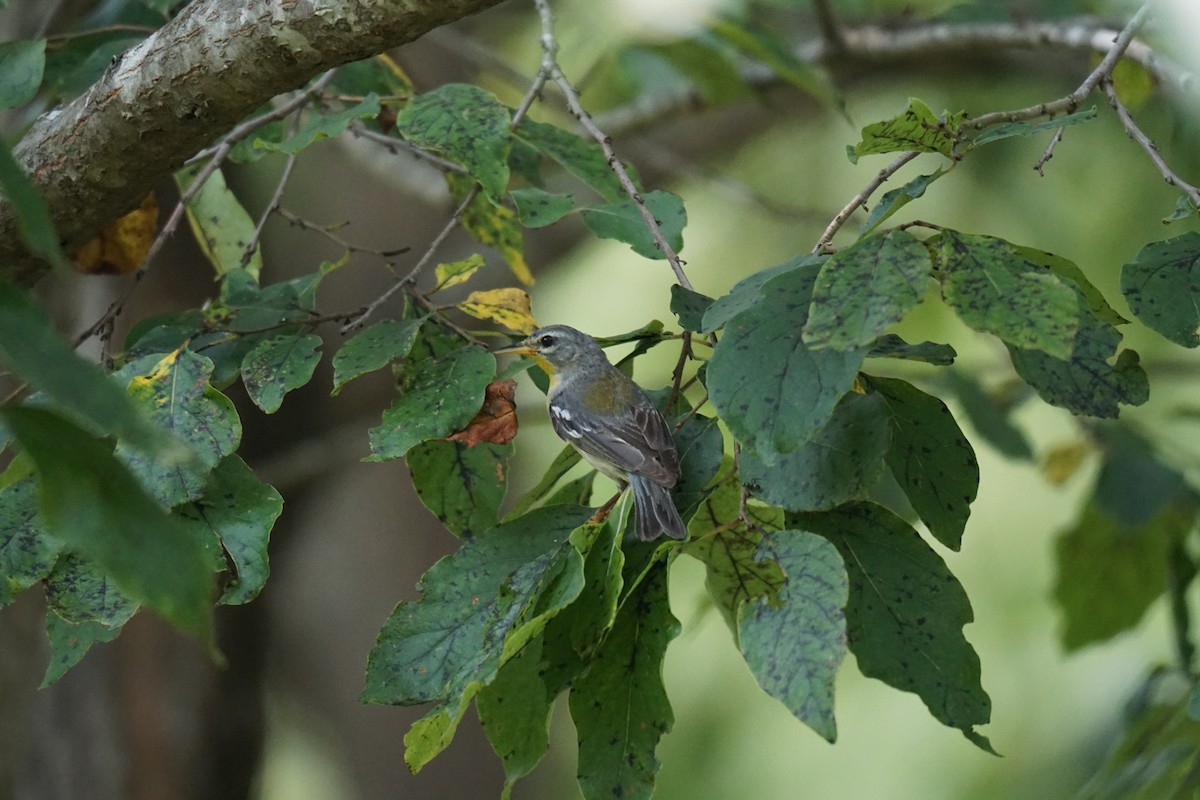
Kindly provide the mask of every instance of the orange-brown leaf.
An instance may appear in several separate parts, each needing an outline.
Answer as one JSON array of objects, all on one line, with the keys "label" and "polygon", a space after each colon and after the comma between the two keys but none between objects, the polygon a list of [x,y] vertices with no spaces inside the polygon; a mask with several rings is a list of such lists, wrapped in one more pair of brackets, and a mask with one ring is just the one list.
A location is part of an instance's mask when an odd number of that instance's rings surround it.
[{"label": "orange-brown leaf", "polygon": [[471,446],[484,442],[496,444],[505,444],[515,437],[518,425],[514,401],[515,381],[508,379],[496,379],[485,388],[485,398],[481,409],[465,428],[447,437],[448,440],[461,441]]}]

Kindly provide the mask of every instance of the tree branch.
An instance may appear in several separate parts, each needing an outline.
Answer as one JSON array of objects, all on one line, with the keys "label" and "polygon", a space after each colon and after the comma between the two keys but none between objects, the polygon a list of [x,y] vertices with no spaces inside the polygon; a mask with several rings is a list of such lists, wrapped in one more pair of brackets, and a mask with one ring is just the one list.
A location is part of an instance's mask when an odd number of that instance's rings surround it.
[{"label": "tree branch", "polygon": [[[184,161],[276,95],[297,88],[325,70],[368,57],[413,40],[436,27],[497,5],[501,0],[311,0],[194,0],[165,26],[120,57],[87,93],[65,107],[41,116],[17,147],[14,153],[45,198],[66,249],[74,249],[138,203],[154,185],[182,165]],[[35,282],[49,267],[29,254],[21,243],[11,205],[0,203],[0,264],[10,277],[27,284]]]}]

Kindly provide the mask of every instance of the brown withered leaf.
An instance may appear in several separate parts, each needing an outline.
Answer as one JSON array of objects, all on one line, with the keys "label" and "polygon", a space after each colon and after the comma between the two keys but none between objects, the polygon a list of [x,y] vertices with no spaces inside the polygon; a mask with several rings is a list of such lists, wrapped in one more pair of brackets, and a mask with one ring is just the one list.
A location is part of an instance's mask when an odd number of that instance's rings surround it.
[{"label": "brown withered leaf", "polygon": [[155,194],[151,192],[144,199],[138,208],[115,221],[94,238],[81,247],[72,257],[72,264],[77,271],[87,274],[126,274],[134,271],[141,265],[154,240],[158,219],[158,206]]},{"label": "brown withered leaf", "polygon": [[447,437],[448,440],[463,442],[470,446],[485,442],[496,444],[505,444],[515,437],[518,425],[514,400],[515,381],[508,379],[499,379],[491,382],[485,389],[485,398],[481,409],[465,428]]}]

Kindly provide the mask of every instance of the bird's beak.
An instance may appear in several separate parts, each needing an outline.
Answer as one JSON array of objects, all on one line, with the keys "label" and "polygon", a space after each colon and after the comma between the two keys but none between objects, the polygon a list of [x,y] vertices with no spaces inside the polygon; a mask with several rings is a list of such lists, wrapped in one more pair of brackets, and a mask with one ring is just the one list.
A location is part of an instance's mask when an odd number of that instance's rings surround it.
[{"label": "bird's beak", "polygon": [[531,355],[536,352],[535,348],[523,341],[511,345],[497,349],[492,351],[493,354],[504,354]]}]

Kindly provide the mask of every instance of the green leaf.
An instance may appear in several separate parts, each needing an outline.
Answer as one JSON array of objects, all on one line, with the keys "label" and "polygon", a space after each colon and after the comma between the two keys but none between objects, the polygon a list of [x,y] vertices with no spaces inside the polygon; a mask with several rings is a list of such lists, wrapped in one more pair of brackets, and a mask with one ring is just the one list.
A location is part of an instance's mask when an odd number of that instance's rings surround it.
[{"label": "green leaf", "polygon": [[219,541],[236,571],[235,577],[222,594],[219,603],[230,605],[244,604],[258,596],[270,573],[267,548],[271,530],[283,507],[283,499],[273,487],[259,480],[240,457],[233,455],[224,459],[209,476],[204,496],[195,502],[181,506],[177,513],[187,524],[197,528],[194,534],[197,539],[214,539]]},{"label": "green leaf", "polygon": [[682,328],[698,333],[703,327],[704,314],[714,301],[712,298],[684,287],[678,284],[672,284],[670,309],[677,317]]},{"label": "green leaf", "polygon": [[777,531],[783,526],[783,510],[763,507],[756,502],[747,503],[747,509],[760,530],[752,530],[738,520],[740,489],[736,481],[730,480],[721,484],[704,501],[689,525],[690,536],[682,551],[703,562],[706,568],[706,589],[736,639],[738,635],[738,619],[742,605],[759,597],[773,597],[784,585],[785,577],[779,563],[773,559],[760,557],[758,547],[765,531]]},{"label": "green leaf", "polygon": [[1061,534],[1055,545],[1057,568],[1054,596],[1063,613],[1062,644],[1069,651],[1106,640],[1135,626],[1150,606],[1167,589],[1169,552],[1173,544],[1186,536],[1194,523],[1195,510],[1185,506],[1170,506],[1139,528],[1128,528],[1100,510],[1094,497],[1073,527]]},{"label": "green leaf", "polygon": [[45,201],[21,165],[17,163],[8,145],[0,140],[0,192],[11,206],[16,217],[18,234],[31,253],[56,267],[65,269],[68,264]]},{"label": "green leaf", "polygon": [[[634,201],[626,199],[619,202],[582,208],[580,213],[585,223],[597,236],[607,239],[614,239],[630,245],[635,252],[649,259],[661,259],[666,257],[656,244],[638,206]],[[644,204],[657,222],[664,240],[677,254],[683,247],[682,232],[687,223],[686,213],[681,199],[675,195],[661,190],[655,190],[643,195]]]},{"label": "green leaf", "polygon": [[997,238],[944,230],[931,243],[938,248],[943,297],[967,325],[977,330],[994,334],[1007,344],[1027,350],[1041,351],[1052,357],[1064,359],[1071,357],[1077,334],[1085,324],[1080,307],[1080,293],[1071,281],[1065,281],[1023,255],[1010,243]]},{"label": "green leaf", "polygon": [[[571,649],[585,659],[590,658],[613,625],[618,609],[618,604],[624,584],[623,571],[625,557],[621,547],[621,535],[618,522],[610,517],[605,523],[588,525],[597,529],[591,546],[586,553],[584,564],[585,585],[577,601],[564,609],[554,622],[566,626]],[[557,690],[559,686],[549,686]]]},{"label": "green leaf", "polygon": [[46,613],[46,632],[52,651],[52,658],[39,688],[44,689],[55,683],[84,657],[93,644],[111,641],[121,633],[122,627],[110,627],[96,621],[86,621],[75,624],[66,621],[51,609]]},{"label": "green leaf", "polygon": [[342,134],[351,123],[358,119],[373,118],[380,114],[380,99],[373,93],[369,93],[361,102],[333,114],[314,114],[308,117],[297,133],[278,143],[269,140],[257,139],[254,143],[254,147],[271,152],[281,152],[295,155],[315,142],[328,138],[334,138]]},{"label": "green leaf", "polygon": [[925,103],[915,98],[910,98],[908,107],[903,113],[890,119],[870,124],[862,129],[860,141],[849,150],[852,162],[862,155],[909,151],[939,153],[947,157],[952,157],[957,141],[957,129],[966,118],[965,112],[943,113],[941,118],[935,115]]},{"label": "green leaf", "polygon": [[[244,269],[257,280],[261,271],[262,263],[261,247],[257,243],[251,257],[243,264],[248,244],[253,240],[256,224],[226,184],[222,171],[218,168],[206,180],[187,205],[188,220],[197,242],[219,278],[236,269]],[[181,193],[189,190],[202,166],[185,167],[174,175]]]},{"label": "green leaf", "polygon": [[1104,460],[1096,480],[1093,501],[1099,510],[1107,514],[1122,527],[1129,529],[1137,528],[1145,524],[1189,490],[1183,474],[1166,464],[1156,455],[1154,447],[1128,428],[1115,426],[1098,426],[1094,429],[1098,444],[1104,454]]},{"label": "green leaf", "polygon": [[1200,344],[1197,329],[1200,325],[1200,233],[1190,231],[1180,236],[1145,245],[1135,256],[1133,261],[1124,265],[1121,276],[1121,289],[1133,313],[1139,320],[1171,341],[1192,349]]},{"label": "green leaf", "polygon": [[547,497],[560,479],[582,459],[579,453],[572,445],[566,445],[555,458],[539,482],[519,498],[502,521],[506,522],[511,521],[523,515],[535,506],[540,501]]},{"label": "green leaf", "polygon": [[1007,398],[986,391],[971,377],[959,370],[950,370],[944,373],[944,377],[961,405],[974,431],[992,447],[1009,458],[1028,460],[1033,460],[1034,452],[1023,432],[1016,426],[1011,417],[1014,403]]},{"label": "green leaf", "polygon": [[920,302],[929,282],[931,266],[928,249],[907,231],[893,229],[876,236],[866,237],[839,251],[824,262],[815,283],[803,338],[807,345],[843,350],[869,345],[891,325],[901,320],[906,313]]},{"label": "green leaf", "polygon": [[885,334],[873,342],[866,358],[890,358],[923,362],[936,366],[951,366],[958,355],[951,345],[927,341],[914,344],[907,343],[901,336],[893,334]]},{"label": "green leaf", "polygon": [[743,450],[741,460],[741,479],[752,491],[770,504],[794,511],[828,510],[850,500],[860,498],[876,483],[883,471],[884,459],[889,450],[891,433],[883,399],[875,395],[866,396],[851,392],[841,398],[828,421],[796,451],[779,456],[774,465],[768,466],[752,451]]},{"label": "green leaf", "polygon": [[797,450],[827,422],[841,396],[850,389],[867,350],[812,350],[803,343],[801,335],[819,266],[813,263],[779,275],[764,284],[762,296],[757,305],[730,319],[708,365],[707,384],[712,402],[733,434],[768,464],[773,464],[779,455]]},{"label": "green leaf", "polygon": [[526,228],[538,228],[547,226],[556,222],[574,210],[574,197],[569,194],[553,194],[537,188],[521,188],[512,190],[511,194],[517,208],[518,218]]},{"label": "green leaf", "polygon": [[272,414],[279,409],[287,392],[300,388],[309,382],[320,359],[321,338],[314,334],[279,334],[261,340],[244,358],[241,368],[242,379],[249,397],[264,413]]},{"label": "green leaf", "polygon": [[879,505],[856,502],[831,512],[798,515],[789,523],[827,538],[838,548],[848,571],[850,591],[846,612],[849,645],[864,675],[880,679],[895,688],[917,694],[939,722],[958,729],[981,748],[989,750],[986,738],[973,730],[990,719],[990,701],[980,684],[979,658],[961,631],[974,617],[965,591],[943,562],[908,524]]},{"label": "green leaf", "polygon": [[101,567],[127,596],[158,611],[164,618],[208,641],[211,634],[211,574],[202,544],[146,493],[123,465],[113,457],[110,446],[46,410],[28,408],[6,408],[0,414],[38,469],[39,505],[47,531],[66,546]]},{"label": "green leaf", "polygon": [[720,469],[724,452],[724,443],[717,419],[699,415],[691,415],[674,432],[674,440],[679,460],[679,477],[671,492],[673,501],[685,522],[707,494],[706,488]]},{"label": "green leaf", "polygon": [[505,637],[514,630],[522,613],[539,597],[539,580],[556,576],[562,560],[580,556],[568,539],[570,532],[587,519],[592,510],[565,506],[557,506],[532,512],[464,543],[457,552],[440,560],[423,576],[418,588],[423,596],[417,601],[399,603],[386,622],[369,657],[363,702],[407,705],[449,698],[473,682],[487,684],[499,669]]},{"label": "green leaf", "polygon": [[975,147],[988,143],[1015,136],[1030,137],[1043,132],[1057,130],[1071,125],[1080,124],[1094,119],[1097,114],[1096,106],[1087,109],[1055,118],[1033,122],[1014,122],[995,126],[982,132],[971,141],[971,146]]},{"label": "green leaf", "polygon": [[35,480],[26,478],[3,488],[0,492],[0,608],[11,603],[15,596],[49,575],[61,550],[60,543],[45,532],[38,513]]},{"label": "green leaf", "polygon": [[672,728],[673,716],[662,681],[662,664],[666,646],[679,632],[681,627],[668,608],[665,564],[659,563],[624,603],[609,634],[593,658],[590,668],[575,684],[570,695],[570,709],[579,737],[578,779],[584,796],[590,800],[619,797],[625,800],[650,799],[659,765],[654,753],[661,736]]},{"label": "green leaf", "polygon": [[952,167],[948,166],[926,175],[921,175],[911,180],[902,186],[888,191],[882,195],[871,212],[859,235],[863,237],[874,231],[877,227],[913,200],[920,198],[931,183],[947,173]]},{"label": "green leaf", "polygon": [[[515,136],[554,161],[594,190],[608,203],[617,203],[628,198],[618,178],[613,172],[601,147],[596,143],[552,125],[531,120],[527,116],[512,132]],[[630,175],[636,187],[640,189],[636,175],[631,170]]]},{"label": "green leaf", "polygon": [[371,455],[367,457],[367,461],[382,461],[404,456],[414,445],[426,440],[445,437],[466,425],[480,409],[486,387],[495,374],[495,358],[481,347],[471,345],[459,349],[439,358],[423,358],[405,363],[400,369],[400,395],[383,415],[382,424],[369,431]]},{"label": "green leaf", "polygon": [[1186,219],[1189,220],[1195,219],[1200,211],[1190,196],[1183,194],[1177,198],[1176,205],[1172,212],[1161,220],[1163,224],[1168,224]]},{"label": "green leaf", "polygon": [[460,164],[478,181],[491,201],[497,205],[501,203],[509,180],[508,155],[511,145],[511,112],[489,92],[468,84],[447,84],[413,99],[397,113],[396,128],[407,140],[421,147],[435,151]]},{"label": "green leaf", "polygon": [[337,395],[347,382],[364,374],[383,368],[393,361],[407,356],[411,350],[422,323],[423,319],[414,319],[401,322],[387,319],[370,326],[356,335],[344,344],[332,358],[333,376],[333,395]]},{"label": "green leaf", "polygon": [[826,257],[821,255],[804,254],[780,265],[759,271],[741,280],[732,287],[729,293],[715,300],[704,313],[701,332],[708,333],[725,326],[729,320],[738,314],[758,306],[763,296],[763,285],[768,281],[783,274],[821,264]]},{"label": "green leaf", "polygon": [[501,800],[508,798],[515,782],[531,772],[548,750],[551,703],[552,699],[539,673],[543,639],[538,636],[500,668],[494,681],[480,691],[476,698],[476,705],[483,729],[494,751],[502,760],[506,778]]},{"label": "green leaf", "polygon": [[120,387],[113,383],[99,366],[77,356],[71,347],[58,336],[41,307],[24,291],[0,278],[0,359],[10,370],[46,396],[56,406],[86,427],[100,434],[115,436],[166,459],[181,457],[183,451],[136,408]]},{"label": "green leaf", "polygon": [[184,349],[166,354],[147,373],[135,377],[129,382],[128,394],[145,409],[156,423],[190,446],[194,457],[184,461],[166,461],[127,447],[119,444],[115,455],[125,462],[147,490],[164,506],[168,508],[186,500],[194,500],[203,495],[208,474],[222,459],[235,451],[241,438],[241,423],[231,401],[209,385],[214,363],[207,358]]},{"label": "green leaf", "polygon": [[743,20],[734,20],[727,17],[716,22],[710,29],[712,33],[731,44],[750,57],[764,64],[781,79],[813,97],[827,106],[844,112],[844,100],[829,74],[818,66],[796,57],[786,39],[769,31],[749,25]]},{"label": "green leaf", "polygon": [[46,581],[46,597],[49,607],[68,623],[97,622],[108,627],[120,627],[134,615],[138,608],[138,603],[120,591],[113,580],[97,564],[69,551],[59,559]]},{"label": "green leaf", "polygon": [[802,531],[787,530],[765,534],[755,554],[761,560],[773,559],[786,574],[786,583],[769,599],[765,597],[742,605],[738,618],[739,646],[749,668],[764,691],[784,704],[799,719],[831,743],[837,738],[833,708],[834,680],[847,649],[847,634],[844,610],[848,596],[848,583],[845,566],[836,548],[820,536]]},{"label": "green leaf", "polygon": [[1118,314],[1107,302],[1100,290],[1090,282],[1078,265],[1066,258],[1025,246],[1011,245],[1017,256],[1046,269],[1055,275],[1073,284],[1081,292],[1092,314],[1105,323],[1116,326],[1130,322]]},{"label": "green leaf", "polygon": [[1122,337],[1115,329],[1087,313],[1080,299],[1080,312],[1083,323],[1076,335],[1072,354],[1068,360],[1058,359],[1039,351],[1008,347],[1014,369],[1047,403],[1068,409],[1074,413],[1109,418],[1119,416],[1119,404],[1140,405],[1146,402],[1149,396],[1148,380],[1135,351],[1127,349],[1120,352],[1114,365],[1108,361],[1115,354]]},{"label": "green leaf", "polygon": [[459,441],[434,440],[420,443],[408,451],[406,461],[411,472],[415,489],[423,504],[438,517],[450,531],[461,538],[472,538],[496,524],[498,510],[507,488],[507,474],[506,463],[512,452],[512,446],[484,443],[469,445]]},{"label": "green leaf", "polygon": [[0,109],[9,109],[24,105],[35,97],[42,81],[45,61],[46,39],[0,42]]},{"label": "green leaf", "polygon": [[958,550],[970,511],[970,505],[978,494],[979,468],[973,449],[945,404],[937,398],[924,393],[905,381],[871,376],[866,380],[886,405],[892,432],[887,461],[890,470],[911,504],[935,538],[951,549]]},{"label": "green leaf", "polygon": [[622,57],[642,52],[669,64],[671,70],[690,86],[706,106],[719,106],[750,96],[749,87],[737,68],[730,60],[730,53],[698,39],[679,39],[664,44],[640,45],[622,53]]}]

